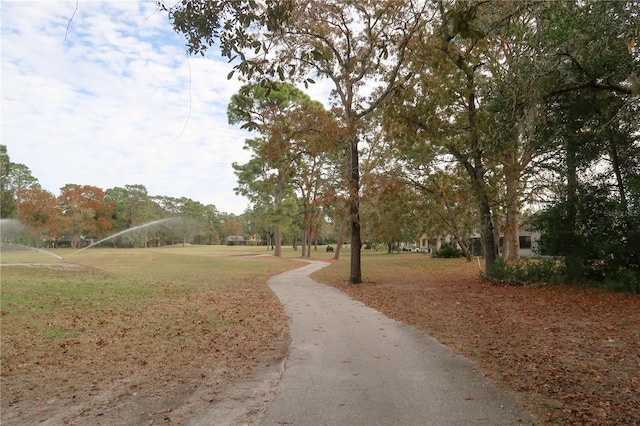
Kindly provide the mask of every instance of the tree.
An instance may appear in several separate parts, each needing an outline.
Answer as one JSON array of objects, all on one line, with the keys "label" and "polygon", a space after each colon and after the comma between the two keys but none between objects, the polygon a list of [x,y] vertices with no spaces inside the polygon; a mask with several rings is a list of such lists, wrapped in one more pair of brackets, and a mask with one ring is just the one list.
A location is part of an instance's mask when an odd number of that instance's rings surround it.
[{"label": "tree", "polygon": [[249,161],[242,165],[236,163],[232,164],[238,179],[238,185],[235,189],[236,193],[246,196],[255,204],[259,204],[266,207],[270,222],[273,227],[275,252],[276,257],[281,255],[281,231],[291,219],[283,210],[285,200],[293,195],[289,180],[293,170],[287,158],[277,159],[274,164],[260,154],[267,142],[265,138],[257,138],[245,140],[245,149],[251,149],[254,153]]},{"label": "tree", "polygon": [[420,216],[417,207],[417,195],[406,183],[402,177],[387,172],[373,177],[371,184],[367,186],[367,195],[363,197],[363,209],[369,217],[368,225],[370,237],[370,241],[376,239],[382,241],[387,247],[390,254],[394,246],[400,251],[400,243],[414,240],[420,229]]},{"label": "tree", "polygon": [[244,87],[239,94],[234,95],[228,108],[228,117],[231,124],[243,123],[243,127],[259,131],[264,137],[245,141],[245,148],[253,151],[252,159],[245,165],[233,165],[239,180],[239,186],[236,190],[244,195],[259,199],[272,199],[275,240],[275,256],[281,256],[281,225],[286,225],[287,217],[283,209],[286,196],[293,195],[291,188],[294,177],[303,175],[301,168],[304,162],[301,157],[307,152],[311,152],[314,148],[311,143],[317,140],[310,137],[313,133],[321,134],[321,130],[313,128],[313,120],[324,115],[324,109],[320,103],[312,101],[306,94],[289,84],[277,84],[266,88],[259,85]]},{"label": "tree", "polygon": [[38,181],[32,174],[29,168],[25,165],[11,162],[5,145],[0,145],[0,218],[7,218],[19,216],[20,196],[21,189],[35,189],[40,188]]},{"label": "tree", "polygon": [[[114,220],[116,231],[122,231],[128,229],[134,228],[152,220],[158,218],[154,216],[156,208],[144,185],[126,185],[123,187],[114,187],[105,191],[105,201],[114,203]],[[149,229],[145,227],[140,233],[134,232],[130,233],[126,233],[117,239],[113,239],[114,247],[117,243],[136,246],[139,243],[142,247],[146,247]]]},{"label": "tree", "polygon": [[273,245],[274,233],[273,229],[274,225],[270,213],[272,208],[272,204],[266,205],[261,202],[253,203],[252,207],[243,213],[243,215],[246,225],[243,225],[249,234],[253,236],[260,236],[260,239],[264,239],[264,242],[268,250],[274,249]]},{"label": "tree", "polygon": [[220,213],[214,205],[206,205],[204,212],[204,224],[203,222],[204,240],[205,244],[211,245],[214,244],[220,244]]},{"label": "tree", "polygon": [[83,237],[91,237],[100,238],[105,236],[107,231],[113,227],[111,220],[113,213],[113,203],[105,201],[102,189],[93,186],[83,185],[67,184],[61,190],[58,200],[64,220],[65,227],[65,231],[71,239],[72,248],[80,248]]},{"label": "tree", "polygon": [[223,222],[222,227],[222,231],[224,236],[235,236],[244,234],[244,230],[242,225],[235,217],[231,217]]},{"label": "tree", "polygon": [[63,236],[64,230],[62,227],[61,212],[55,195],[48,191],[35,188],[24,188],[19,191],[18,221],[26,225],[36,242],[36,247],[40,247],[43,242],[48,241],[54,242]]},{"label": "tree", "polygon": [[543,247],[551,253],[565,256],[568,274],[571,279],[618,279],[621,275],[634,274],[638,280],[640,269],[638,237],[640,233],[637,202],[629,202],[628,194],[635,192],[640,154],[638,111],[640,98],[640,85],[637,77],[640,73],[637,26],[639,2],[589,2],[563,2],[551,4],[540,18],[540,43],[548,61],[554,61],[554,65],[542,81],[546,91],[545,104],[547,121],[539,125],[539,135],[558,155],[539,168],[555,178],[554,198],[537,220],[543,234]]},{"label": "tree", "polygon": [[[419,181],[413,180],[412,184],[422,196],[422,211],[433,218],[427,225],[427,228],[436,229],[436,235],[451,235],[468,261],[471,261],[471,252],[469,242],[471,235],[475,232],[478,221],[476,210],[471,208],[472,204],[466,201],[474,196],[467,180],[460,178],[464,174],[453,166],[450,169],[435,171],[425,178]],[[434,218],[438,223],[434,224]]]},{"label": "tree", "polygon": [[11,162],[5,145],[0,145],[0,218],[12,218],[15,211],[15,203],[14,194],[11,188],[9,177],[11,166]]},{"label": "tree", "polygon": [[[282,79],[300,77],[306,84],[315,82],[312,77],[326,78],[334,84],[333,93],[341,121],[347,132],[344,142],[345,159],[348,163],[349,200],[351,229],[351,254],[350,283],[362,282],[360,254],[361,246],[359,201],[360,187],[358,132],[361,120],[375,110],[399,82],[404,81],[403,67],[406,63],[408,42],[423,29],[427,2],[387,0],[368,2],[349,0],[334,3],[317,0],[302,2],[266,1],[260,5],[254,1],[227,1],[185,0],[168,11],[176,31],[186,34],[188,47],[191,52],[203,53],[215,40],[219,40],[222,54],[239,62],[235,69],[251,80],[276,77]],[[377,87],[371,94],[369,83]]]},{"label": "tree", "polygon": [[437,1],[440,21],[432,33],[417,41],[413,48],[416,53],[411,65],[416,71],[411,81],[396,92],[391,105],[387,110],[389,117],[386,127],[398,134],[396,138],[402,141],[407,156],[426,159],[424,172],[431,173],[431,163],[436,156],[443,156],[437,147],[445,147],[447,154],[440,161],[450,161],[451,157],[458,161],[468,177],[479,213],[481,231],[487,271],[491,269],[497,252],[492,211],[492,187],[488,181],[490,175],[485,155],[487,142],[482,129],[487,114],[479,104],[482,100],[481,89],[487,76],[481,72],[484,35],[475,26],[478,3],[457,2],[452,4]]},{"label": "tree", "polygon": [[305,102],[287,112],[283,119],[276,122],[269,138],[273,141],[280,141],[279,146],[285,148],[274,151],[278,158],[288,158],[294,172],[291,177],[291,183],[297,195],[299,210],[302,214],[302,257],[309,257],[313,238],[317,238],[322,215],[323,194],[327,191],[329,175],[331,169],[339,151],[340,130],[333,116],[318,102]]}]

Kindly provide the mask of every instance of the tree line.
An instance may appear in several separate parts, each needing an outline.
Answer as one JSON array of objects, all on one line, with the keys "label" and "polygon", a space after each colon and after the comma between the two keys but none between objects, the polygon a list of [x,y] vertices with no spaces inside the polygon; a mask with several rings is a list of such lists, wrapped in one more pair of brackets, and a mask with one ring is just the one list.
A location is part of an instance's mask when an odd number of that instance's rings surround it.
[{"label": "tree line", "polygon": [[[351,283],[362,282],[360,255],[364,238],[398,242],[419,230],[434,235],[451,234],[464,250],[473,232],[481,235],[486,270],[490,275],[501,255],[513,262],[519,257],[518,231],[523,224],[540,230],[542,251],[565,258],[567,276],[572,280],[640,280],[640,115],[638,111],[640,95],[640,2],[587,0],[432,0],[320,1],[243,0],[233,1],[184,0],[165,9],[175,30],[184,34],[189,53],[206,54],[215,43],[235,65],[234,71],[248,83],[230,107],[229,120],[259,132],[245,144],[255,155],[249,164],[235,165],[239,180],[238,191],[252,196],[255,204],[269,209],[273,222],[285,226],[293,193],[307,212],[310,225],[316,216],[329,216],[338,229],[345,220],[351,244]],[[331,110],[325,111],[284,84],[309,85],[320,79],[331,85]],[[261,176],[262,188],[250,176]]]},{"label": "tree line", "polygon": [[[203,204],[185,197],[151,196],[144,185],[127,185],[104,190],[90,185],[68,184],[61,188],[57,196],[41,187],[37,179],[26,165],[11,162],[6,146],[0,144],[1,219],[17,219],[30,233],[29,241],[17,241],[38,247],[56,247],[64,245],[78,248],[125,230],[140,227],[140,232],[125,233],[108,243],[120,247],[143,247],[173,244],[225,244],[227,235],[244,235],[245,229],[257,233],[263,231],[247,225],[245,217],[218,211],[215,206]],[[141,227],[146,224],[168,218],[173,218],[162,226]]]}]

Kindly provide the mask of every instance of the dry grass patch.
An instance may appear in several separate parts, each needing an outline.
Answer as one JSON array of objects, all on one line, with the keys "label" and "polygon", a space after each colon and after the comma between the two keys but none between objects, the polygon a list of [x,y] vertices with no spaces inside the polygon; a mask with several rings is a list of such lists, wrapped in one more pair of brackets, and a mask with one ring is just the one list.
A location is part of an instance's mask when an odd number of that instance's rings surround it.
[{"label": "dry grass patch", "polygon": [[[91,250],[63,262],[75,261],[85,268],[62,268],[19,266],[2,266],[2,424],[34,424],[51,418],[69,424],[92,424],[108,417],[121,425],[167,420],[167,412],[180,405],[196,388],[210,387],[214,393],[228,382],[252,376],[253,370],[284,356],[282,345],[288,340],[287,319],[279,302],[266,284],[268,277],[299,266],[299,262],[268,257],[237,257],[188,247],[183,250]],[[115,414],[125,408],[131,412]]]}]

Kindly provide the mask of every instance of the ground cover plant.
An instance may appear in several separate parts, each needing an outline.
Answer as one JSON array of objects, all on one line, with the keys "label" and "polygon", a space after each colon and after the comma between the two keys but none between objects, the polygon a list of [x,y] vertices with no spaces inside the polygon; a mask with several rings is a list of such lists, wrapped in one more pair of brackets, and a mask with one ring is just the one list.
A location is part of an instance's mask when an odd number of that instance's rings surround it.
[{"label": "ground cover plant", "polygon": [[[196,389],[208,388],[212,403],[218,392],[228,384],[251,376],[255,370],[286,355],[287,319],[279,302],[266,283],[268,277],[300,265],[295,260],[261,256],[266,253],[264,248],[231,248],[207,246],[158,249],[91,249],[63,259],[40,253],[3,253],[1,274],[2,368],[1,400],[2,424],[34,424],[48,420],[54,424],[135,424],[171,421],[170,412],[185,402]],[[69,255],[71,251],[55,250],[57,255]]]},{"label": "ground cover plant", "polygon": [[393,318],[416,327],[476,362],[480,368],[497,386],[517,392],[524,406],[539,417],[541,424],[582,424],[625,425],[640,424],[640,300],[640,296],[627,293],[614,293],[595,288],[570,285],[518,286],[496,286],[480,280],[478,264],[460,259],[435,259],[419,254],[367,255],[363,256],[364,284],[350,286],[345,279],[348,269],[347,262],[339,262],[314,274],[316,280],[331,284],[355,298]]}]

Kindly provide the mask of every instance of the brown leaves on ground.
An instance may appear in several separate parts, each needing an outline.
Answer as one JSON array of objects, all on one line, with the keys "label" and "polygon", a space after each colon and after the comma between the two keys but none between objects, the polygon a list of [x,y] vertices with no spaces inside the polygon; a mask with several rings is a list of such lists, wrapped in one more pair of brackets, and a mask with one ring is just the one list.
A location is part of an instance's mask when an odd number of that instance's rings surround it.
[{"label": "brown leaves on ground", "polygon": [[168,422],[175,410],[185,404],[196,391],[207,395],[207,402],[214,403],[219,392],[227,383],[251,377],[255,370],[283,358],[288,337],[287,318],[279,302],[266,283],[268,277],[292,267],[291,263],[262,258],[227,261],[220,259],[186,260],[166,256],[142,271],[143,280],[130,271],[124,276],[92,269],[56,270],[48,268],[2,267],[2,424],[34,424],[47,420],[56,424],[138,424],[152,422]]},{"label": "brown leaves on ground", "polygon": [[359,285],[350,285],[343,280],[348,262],[317,272],[313,278],[333,284],[351,296],[395,319],[414,326],[475,361],[487,376],[500,387],[517,391],[524,406],[535,413],[543,424],[588,424],[629,425],[640,424],[640,296],[621,293],[610,293],[598,289],[567,286],[526,287],[494,286],[479,280],[478,264],[458,260],[434,259],[421,255],[363,257],[364,276],[376,280]]}]

